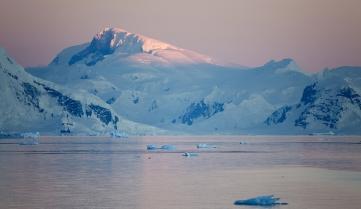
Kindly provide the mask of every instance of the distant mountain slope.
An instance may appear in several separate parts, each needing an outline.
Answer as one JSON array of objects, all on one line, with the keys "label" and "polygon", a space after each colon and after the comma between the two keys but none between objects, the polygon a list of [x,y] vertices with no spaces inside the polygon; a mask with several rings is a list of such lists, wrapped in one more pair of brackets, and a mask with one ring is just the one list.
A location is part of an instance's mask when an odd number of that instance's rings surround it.
[{"label": "distant mountain slope", "polygon": [[266,119],[265,123],[275,129],[291,133],[295,132],[310,133],[316,133],[331,132],[339,134],[361,134],[361,98],[360,94],[361,80],[361,67],[344,67],[333,70],[330,70],[320,74],[318,81],[304,88],[303,94],[299,102],[293,105],[286,105],[275,111],[271,116]]},{"label": "distant mountain slope", "polygon": [[[71,91],[60,87],[50,82],[35,78],[24,71],[22,67],[16,64],[14,60],[7,56],[4,50],[0,48],[0,113],[0,130],[6,132],[37,131],[48,134],[107,134],[116,130],[129,132],[133,133],[135,131],[133,127],[139,127],[135,129],[142,129],[142,125],[129,122],[124,120],[115,113],[112,108],[101,100],[85,92]],[[152,129],[145,127],[148,129],[148,131]]]}]

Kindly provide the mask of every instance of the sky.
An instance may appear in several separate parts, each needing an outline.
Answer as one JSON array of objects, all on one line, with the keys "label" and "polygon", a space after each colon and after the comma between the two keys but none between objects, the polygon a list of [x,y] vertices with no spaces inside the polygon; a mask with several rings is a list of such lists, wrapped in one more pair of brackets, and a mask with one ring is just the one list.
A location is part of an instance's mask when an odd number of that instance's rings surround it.
[{"label": "sky", "polygon": [[361,0],[355,0],[178,0],[30,0],[0,0],[0,46],[5,48],[9,54],[25,67],[45,65],[49,63],[56,54],[66,47],[90,41],[94,35],[104,27],[117,27],[157,39],[177,46],[195,51],[225,62],[234,63],[246,66],[260,66],[272,59],[293,58],[305,71],[314,71],[346,65],[361,65]]}]

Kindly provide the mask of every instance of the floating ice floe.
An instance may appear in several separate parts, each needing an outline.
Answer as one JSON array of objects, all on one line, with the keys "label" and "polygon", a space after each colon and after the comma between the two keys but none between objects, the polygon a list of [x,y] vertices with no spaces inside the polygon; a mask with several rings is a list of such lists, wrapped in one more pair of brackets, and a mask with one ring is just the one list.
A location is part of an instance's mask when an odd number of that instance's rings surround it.
[{"label": "floating ice floe", "polygon": [[205,148],[216,148],[216,146],[215,145],[203,144],[205,143],[201,144],[198,144],[197,147],[198,149]]},{"label": "floating ice floe", "polygon": [[165,144],[167,145],[162,145],[161,147],[157,147],[157,146],[153,144],[149,144],[148,146],[147,144],[147,150],[158,150],[156,149],[165,150],[176,150],[176,147],[173,145]]},{"label": "floating ice floe", "polygon": [[151,144],[149,145],[147,145],[147,150],[154,150],[159,149],[155,146],[157,145]]},{"label": "floating ice floe", "polygon": [[23,136],[23,140],[21,141],[20,141],[19,145],[38,145],[39,143],[38,139],[40,135],[39,132],[32,133],[30,132],[28,133],[22,133],[21,136]]},{"label": "floating ice floe", "polygon": [[199,155],[196,153],[185,152],[184,154],[183,152],[183,156],[188,157],[194,157]]},{"label": "floating ice floe", "polygon": [[277,198],[273,196],[275,195],[267,195],[263,196],[260,196],[248,199],[234,201],[234,205],[242,205],[259,206],[266,206],[283,205],[287,205],[288,203],[283,202],[279,202],[281,198]]}]

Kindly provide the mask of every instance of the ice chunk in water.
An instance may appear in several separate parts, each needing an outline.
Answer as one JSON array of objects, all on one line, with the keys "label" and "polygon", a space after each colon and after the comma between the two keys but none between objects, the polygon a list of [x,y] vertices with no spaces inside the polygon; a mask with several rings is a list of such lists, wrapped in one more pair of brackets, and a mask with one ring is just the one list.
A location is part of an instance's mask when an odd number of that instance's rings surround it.
[{"label": "ice chunk in water", "polygon": [[168,144],[161,146],[160,150],[161,149],[166,150],[176,150],[176,147],[173,145],[169,145]]},{"label": "ice chunk in water", "polygon": [[199,155],[196,153],[185,152],[184,154],[183,152],[183,156],[188,157],[194,157]]},{"label": "ice chunk in water", "polygon": [[156,145],[152,144],[148,145],[147,146],[147,150],[156,150],[157,149]]},{"label": "ice chunk in water", "polygon": [[148,146],[147,144],[147,150],[154,150],[158,149],[165,150],[176,150],[176,147],[173,145],[165,144],[167,145],[162,145],[162,146],[158,148],[157,146],[153,144],[149,144]]},{"label": "ice chunk in water", "polygon": [[234,205],[243,205],[260,206],[265,206],[282,205],[286,205],[289,203],[283,203],[279,202],[280,198],[273,197],[275,196],[273,195],[266,195],[264,196],[260,196],[248,199],[234,201]]},{"label": "ice chunk in water", "polygon": [[203,144],[198,144],[197,147],[198,149],[203,148],[216,148],[216,146],[215,145]]}]

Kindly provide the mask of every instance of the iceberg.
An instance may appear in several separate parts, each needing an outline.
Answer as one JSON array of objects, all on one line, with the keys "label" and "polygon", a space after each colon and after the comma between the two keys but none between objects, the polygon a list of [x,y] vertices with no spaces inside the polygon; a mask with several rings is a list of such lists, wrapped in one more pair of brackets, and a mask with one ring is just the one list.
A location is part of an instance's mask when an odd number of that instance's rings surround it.
[{"label": "iceberg", "polygon": [[159,149],[155,146],[157,145],[151,144],[149,145],[147,145],[147,150],[154,150]]},{"label": "iceberg", "polygon": [[264,196],[258,196],[253,198],[241,200],[238,200],[234,202],[234,205],[241,205],[258,206],[267,206],[282,205],[286,205],[289,203],[285,203],[279,202],[280,198],[273,197],[275,196],[273,195],[266,195]]},{"label": "iceberg", "polygon": [[185,152],[184,154],[183,152],[183,156],[188,157],[194,157],[199,155],[196,153]]},{"label": "iceberg", "polygon": [[198,149],[205,148],[216,148],[216,146],[215,145],[203,144],[198,144],[197,147]]},{"label": "iceberg", "polygon": [[176,147],[173,145],[165,144],[167,145],[162,145],[161,147],[157,147],[157,146],[153,144],[149,144],[148,146],[147,144],[147,150],[154,150],[158,149],[163,150],[176,150]]}]

